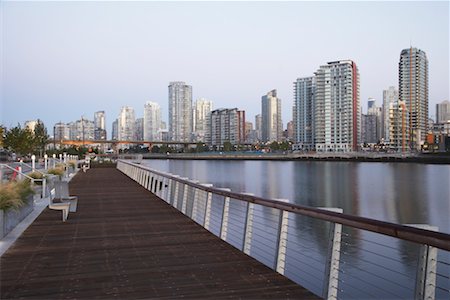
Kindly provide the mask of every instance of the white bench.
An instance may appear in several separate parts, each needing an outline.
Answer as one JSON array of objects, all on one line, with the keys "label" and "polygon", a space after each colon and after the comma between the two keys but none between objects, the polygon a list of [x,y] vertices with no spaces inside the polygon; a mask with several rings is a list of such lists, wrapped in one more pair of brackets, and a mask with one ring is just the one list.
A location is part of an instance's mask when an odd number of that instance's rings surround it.
[{"label": "white bench", "polygon": [[56,192],[54,187],[50,192],[50,198],[49,209],[57,210],[61,210],[62,212],[62,221],[64,222],[67,220],[69,212],[70,207],[70,203],[68,202],[54,202]]},{"label": "white bench", "polygon": [[59,181],[55,182],[56,193],[55,198],[59,199],[62,202],[69,202],[70,204],[70,212],[76,212],[77,208],[78,197],[76,196],[70,196],[69,193],[69,187],[68,182],[62,181]]}]

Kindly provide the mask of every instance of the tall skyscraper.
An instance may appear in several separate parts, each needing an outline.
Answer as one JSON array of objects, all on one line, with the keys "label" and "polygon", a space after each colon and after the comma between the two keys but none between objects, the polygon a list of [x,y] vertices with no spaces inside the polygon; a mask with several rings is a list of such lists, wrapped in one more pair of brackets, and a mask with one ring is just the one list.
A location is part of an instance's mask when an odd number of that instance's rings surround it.
[{"label": "tall skyscraper", "polygon": [[118,140],[126,141],[130,141],[134,139],[135,137],[135,115],[133,107],[125,106],[123,108],[122,106],[118,119]]},{"label": "tall skyscraper", "polygon": [[262,96],[262,141],[267,142],[277,141],[278,142],[282,140],[282,136],[283,132],[281,114],[281,99],[278,98],[276,89],[275,89]]},{"label": "tall skyscraper", "polygon": [[315,144],[317,151],[357,151],[360,142],[361,130],[361,114],[359,94],[359,73],[356,64],[350,60],[330,62],[326,65],[321,66],[316,73],[316,88],[315,95],[314,124]]},{"label": "tall skyscraper", "polygon": [[143,141],[144,139],[144,118],[137,118],[135,121],[135,140]]},{"label": "tall skyscraper", "polygon": [[447,100],[435,105],[436,106],[436,123],[446,123],[450,121],[450,102]]},{"label": "tall skyscraper", "polygon": [[383,113],[382,117],[383,121],[382,126],[382,138],[384,138],[385,143],[389,145],[390,139],[390,116],[389,118],[391,105],[392,104],[394,105],[398,103],[398,91],[395,87],[391,86],[386,90],[383,90]]},{"label": "tall skyscraper", "polygon": [[399,66],[399,100],[404,101],[409,115],[409,127],[410,149],[419,149],[420,146],[425,140],[428,129],[428,105],[429,101],[428,96],[428,60],[424,51],[411,47],[401,51]]},{"label": "tall skyscraper", "polygon": [[146,141],[155,141],[160,140],[159,132],[161,128],[161,113],[160,104],[153,102],[147,102],[144,107],[144,115],[143,139]]},{"label": "tall skyscraper", "polygon": [[294,140],[297,145],[297,149],[306,150],[312,150],[314,147],[314,104],[315,82],[315,77],[305,77],[303,78],[298,78],[294,83],[294,93],[293,116],[293,122]]},{"label": "tall skyscraper", "polygon": [[231,109],[221,109],[213,110],[209,115],[207,119],[207,125],[208,131],[206,135],[206,141],[209,145],[214,146],[223,146],[224,142],[229,142],[233,145],[236,145],[245,142],[245,112],[241,111],[236,108]]},{"label": "tall skyscraper", "polygon": [[106,140],[106,134],[107,136],[106,129],[105,111],[98,111],[94,113],[94,139],[97,140]]},{"label": "tall skyscraper", "polygon": [[202,142],[205,136],[207,117],[211,112],[213,108],[213,104],[212,101],[204,99],[205,98],[201,98],[196,101],[195,102],[193,110],[193,126],[195,135],[197,140]]},{"label": "tall skyscraper", "polygon": [[170,82],[168,87],[169,91],[169,137],[171,141],[189,142],[191,139],[191,133],[193,132],[192,109],[192,87],[184,82]]}]

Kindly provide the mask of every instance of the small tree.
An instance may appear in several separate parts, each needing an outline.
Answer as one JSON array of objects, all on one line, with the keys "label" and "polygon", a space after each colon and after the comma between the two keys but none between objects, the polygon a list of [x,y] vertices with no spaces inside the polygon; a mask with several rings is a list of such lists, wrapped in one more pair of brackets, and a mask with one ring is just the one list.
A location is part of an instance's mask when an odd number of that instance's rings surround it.
[{"label": "small tree", "polygon": [[233,145],[230,143],[232,142],[226,141],[223,144],[223,150],[226,152],[232,151],[233,149]]},{"label": "small tree", "polygon": [[42,121],[38,119],[34,131],[34,145],[36,150],[39,154],[40,157],[42,157],[49,139],[49,137],[47,133],[47,129]]},{"label": "small tree", "polygon": [[3,146],[3,143],[4,137],[6,130],[3,126],[0,125],[0,148],[4,147]]},{"label": "small tree", "polygon": [[33,150],[34,146],[34,138],[32,133],[28,128],[22,129],[19,123],[17,126],[12,128],[8,130],[4,139],[4,143],[5,147],[14,152],[24,155],[30,154]]}]

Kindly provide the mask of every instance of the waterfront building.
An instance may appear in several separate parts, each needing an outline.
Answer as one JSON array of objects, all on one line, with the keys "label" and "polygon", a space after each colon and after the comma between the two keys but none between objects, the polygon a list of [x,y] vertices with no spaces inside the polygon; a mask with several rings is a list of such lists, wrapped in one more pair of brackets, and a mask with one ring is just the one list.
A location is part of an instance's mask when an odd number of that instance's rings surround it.
[{"label": "waterfront building", "polygon": [[233,146],[245,142],[245,112],[241,111],[236,108],[231,109],[217,109],[212,111],[207,119],[207,127],[208,131],[206,135],[206,141],[209,145],[214,146],[222,146],[226,142],[230,142]]},{"label": "waterfront building", "polygon": [[406,105],[404,101],[399,101],[396,103],[390,103],[389,112],[389,126],[390,124],[389,133],[390,139],[389,148],[394,151],[401,152],[405,152],[409,151],[409,136],[410,132],[409,127],[409,113]]},{"label": "waterfront building", "polygon": [[359,72],[355,63],[350,60],[330,62],[326,65],[321,66],[316,73],[316,83],[314,107],[314,136],[315,146],[317,151],[357,151],[360,143],[361,129],[361,112],[359,94]]},{"label": "waterfront building", "polygon": [[377,133],[377,117],[376,115],[368,114],[362,114],[361,124],[362,140],[363,143],[371,144],[375,144],[378,142]]},{"label": "waterfront building", "polygon": [[419,149],[425,140],[428,129],[428,106],[429,102],[428,95],[428,60],[425,52],[417,48],[410,47],[401,51],[399,65],[399,100],[404,102],[409,114],[408,120],[410,144],[409,142],[410,149]]},{"label": "waterfront building", "polygon": [[314,149],[314,104],[315,82],[315,77],[305,77],[303,78],[298,78],[294,83],[294,92],[293,115],[293,130],[294,140],[296,144],[296,149],[301,150],[310,150]]},{"label": "waterfront building", "polygon": [[213,108],[213,104],[212,101],[202,98],[199,99],[194,102],[193,115],[193,120],[194,136],[196,141],[203,141],[205,137],[206,129],[206,124],[208,115],[210,114]]},{"label": "waterfront building", "polygon": [[148,141],[155,141],[160,140],[160,136],[159,131],[161,128],[161,109],[159,104],[154,102],[149,101],[144,105],[143,132],[143,140]]},{"label": "waterfront building", "polygon": [[54,140],[57,141],[69,140],[70,138],[70,129],[68,125],[62,122],[59,122],[54,125],[53,132]]},{"label": "waterfront building", "polygon": [[144,140],[144,118],[137,118],[135,121],[135,140],[142,141]]},{"label": "waterfront building", "polygon": [[398,91],[395,87],[391,86],[386,90],[383,90],[383,102],[382,123],[381,129],[382,131],[382,136],[380,137],[384,138],[384,142],[389,145],[390,139],[390,134],[389,136],[390,130],[390,120],[389,116],[390,114],[389,109],[390,111],[391,104],[395,104],[398,103]]},{"label": "waterfront building", "polygon": [[135,137],[135,115],[133,107],[125,106],[123,108],[122,106],[118,119],[118,140],[125,141],[130,141],[134,139]]},{"label": "waterfront building", "polygon": [[116,119],[112,124],[112,140],[118,140],[118,119]]},{"label": "waterfront building", "polygon": [[97,140],[106,140],[107,136],[106,128],[105,111],[98,111],[94,113],[94,139]]},{"label": "waterfront building", "polygon": [[277,90],[276,89],[269,91],[266,95],[262,96],[262,120],[261,124],[262,128],[262,142],[270,142],[275,141],[280,142],[282,139],[283,132],[281,114],[281,99],[277,97]]},{"label": "waterfront building", "polygon": [[445,123],[450,122],[450,102],[447,100],[443,101],[443,102],[436,104],[436,123],[440,124],[441,123]]},{"label": "waterfront building", "polygon": [[192,86],[184,84],[186,82],[170,82],[168,87],[169,93],[169,137],[171,141],[189,142],[191,139],[191,133],[193,132],[192,109]]}]

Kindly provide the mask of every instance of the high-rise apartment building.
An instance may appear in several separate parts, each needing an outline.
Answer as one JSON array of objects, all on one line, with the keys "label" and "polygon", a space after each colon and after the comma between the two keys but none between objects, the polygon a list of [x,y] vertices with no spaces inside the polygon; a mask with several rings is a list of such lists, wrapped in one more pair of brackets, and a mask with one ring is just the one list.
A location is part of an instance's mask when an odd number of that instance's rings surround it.
[{"label": "high-rise apartment building", "polygon": [[193,131],[192,110],[192,87],[184,82],[170,82],[168,87],[169,93],[169,137],[171,141],[189,142],[191,139],[191,135]]},{"label": "high-rise apartment building", "polygon": [[270,142],[275,141],[280,142],[282,139],[283,130],[282,126],[281,111],[281,99],[278,98],[276,89],[275,89],[262,96],[262,142]]},{"label": "high-rise apartment building", "polygon": [[134,140],[135,136],[135,115],[133,107],[125,106],[123,108],[122,106],[118,119],[118,140],[125,141],[129,141]]},{"label": "high-rise apartment building", "polygon": [[428,129],[428,105],[429,101],[428,96],[428,60],[424,51],[411,47],[401,51],[399,65],[399,100],[405,102],[406,108],[408,111],[409,117],[408,121],[409,125],[410,149],[419,149],[421,145],[425,140]]},{"label": "high-rise apartment building", "polygon": [[106,128],[105,111],[98,111],[94,113],[94,136],[95,140],[106,140],[107,133],[106,132]]},{"label": "high-rise apartment building", "polygon": [[205,137],[206,129],[207,118],[213,109],[213,105],[212,101],[202,98],[199,99],[194,102],[193,115],[193,122],[194,134],[197,141],[203,141]]},{"label": "high-rise apartment building", "polygon": [[382,138],[384,138],[385,143],[389,145],[390,139],[390,108],[392,103],[394,105],[398,103],[398,91],[395,87],[391,86],[386,90],[383,90],[383,109],[382,120],[383,118],[382,127]]},{"label": "high-rise apartment building", "polygon": [[223,146],[224,142],[229,142],[233,145],[236,145],[245,142],[245,112],[241,111],[236,108],[231,109],[219,109],[211,111],[207,120],[207,126],[208,130],[206,134],[206,141],[209,145],[214,146]]},{"label": "high-rise apartment building", "polygon": [[447,100],[440,103],[436,104],[436,123],[445,123],[450,122],[450,102]]},{"label": "high-rise apartment building", "polygon": [[82,117],[81,119],[74,122],[70,122],[68,125],[70,132],[70,139],[72,140],[85,141],[89,141],[94,140],[95,137],[94,122],[86,119]]},{"label": "high-rise apartment building", "polygon": [[161,128],[161,113],[160,104],[153,102],[147,102],[144,107],[143,130],[143,139],[146,141],[156,141],[161,139],[159,132]]},{"label": "high-rise apartment building", "polygon": [[330,62],[326,65],[322,65],[316,73],[316,83],[314,107],[314,138],[317,151],[357,151],[360,142],[361,130],[361,114],[359,94],[359,73],[356,64],[350,60]]},{"label": "high-rise apartment building", "polygon": [[293,116],[293,122],[294,140],[296,144],[296,149],[301,150],[312,150],[314,147],[314,104],[315,82],[315,77],[305,77],[303,78],[298,78],[294,83],[294,93]]}]

